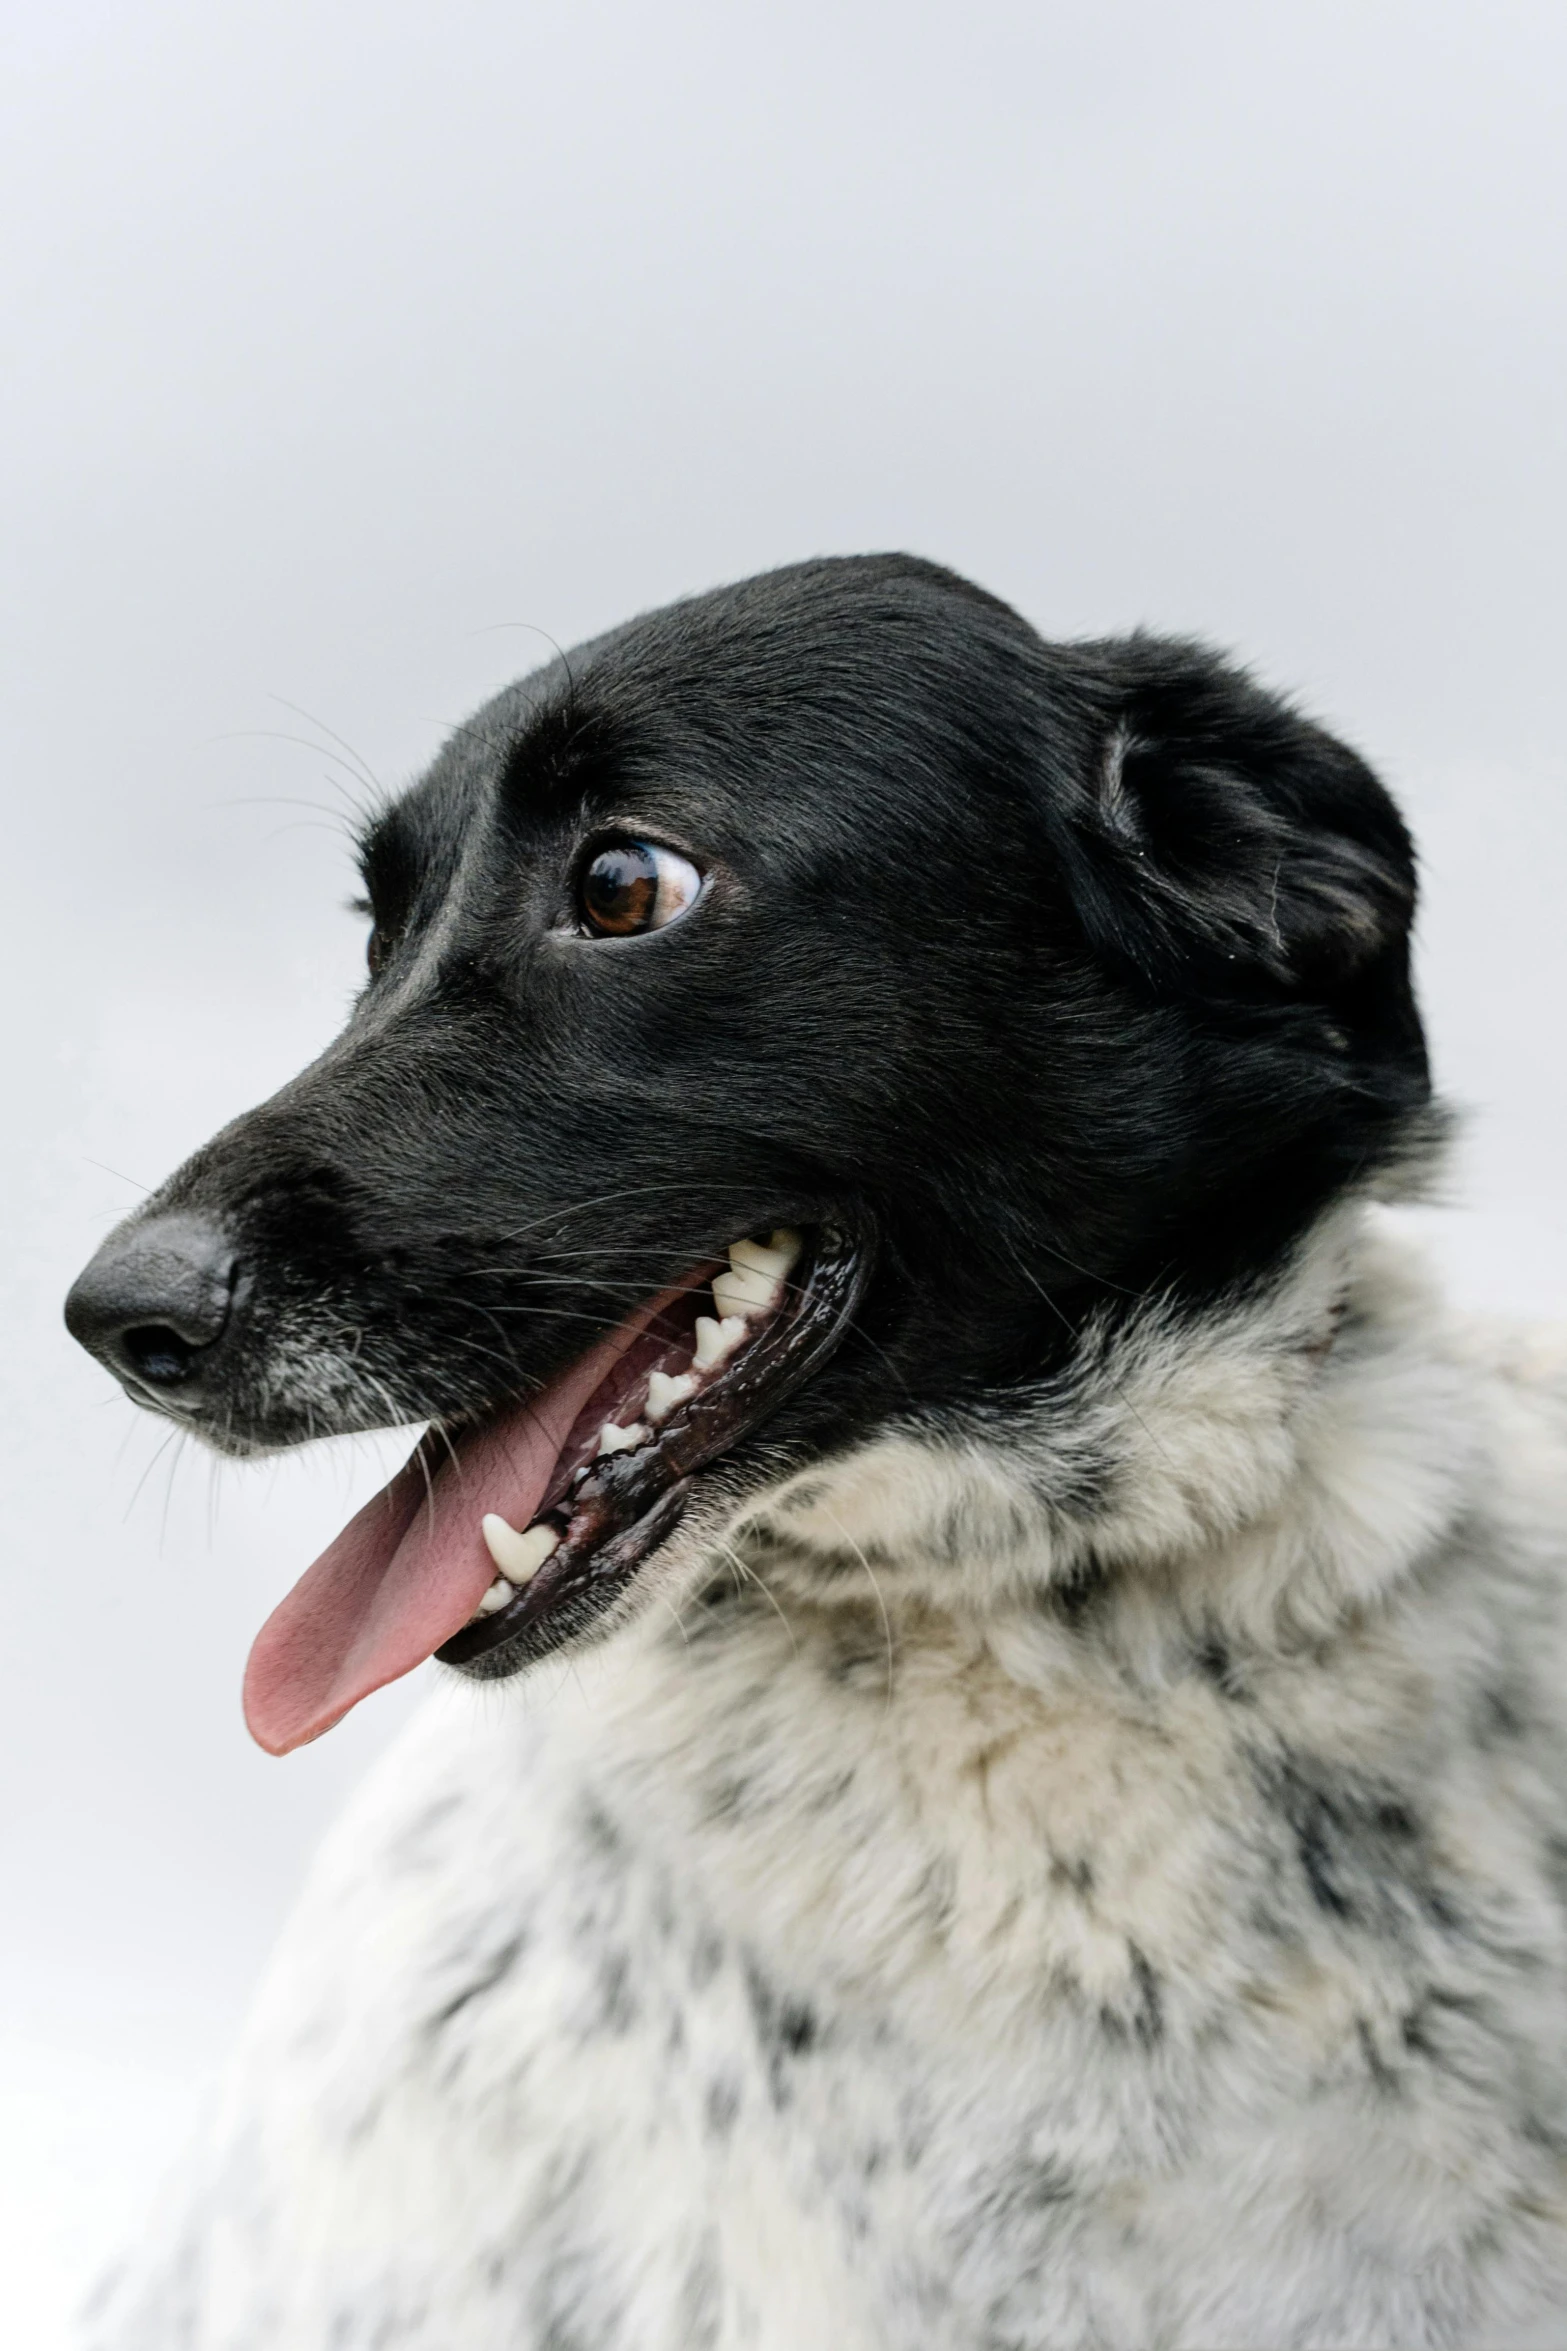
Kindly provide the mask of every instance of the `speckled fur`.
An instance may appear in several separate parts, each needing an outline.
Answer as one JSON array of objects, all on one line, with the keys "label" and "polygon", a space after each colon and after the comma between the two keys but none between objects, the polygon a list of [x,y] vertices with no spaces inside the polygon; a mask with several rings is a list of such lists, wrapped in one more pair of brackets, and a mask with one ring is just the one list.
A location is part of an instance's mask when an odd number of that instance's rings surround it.
[{"label": "speckled fur", "polygon": [[1567,2345],[1567,1374],[1540,1344],[1456,1323],[1382,1210],[1340,1205],[1272,1288],[1202,1314],[1125,1320],[1019,1412],[912,1426],[773,1488],[726,1531],[713,1514],[657,1565],[664,1599],[595,1653],[496,1691],[443,1690],[383,1764],[322,1855],[218,2112],[147,2251],[103,2298],[88,2339],[105,2351],[1050,2351],[1257,2346]]}]

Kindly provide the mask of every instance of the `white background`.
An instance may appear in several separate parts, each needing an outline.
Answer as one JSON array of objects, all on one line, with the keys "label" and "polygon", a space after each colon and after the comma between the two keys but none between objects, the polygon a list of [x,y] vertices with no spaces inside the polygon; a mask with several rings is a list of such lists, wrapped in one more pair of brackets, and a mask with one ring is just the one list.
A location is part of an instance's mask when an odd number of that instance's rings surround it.
[{"label": "white background", "polygon": [[176,1456],[61,1334],[58,1298],[103,1231],[215,1125],[283,1080],[333,1029],[360,958],[340,819],[362,768],[394,784],[491,688],[562,643],[678,593],[812,552],[907,546],[965,568],[1060,635],[1152,623],[1229,643],[1367,750],[1401,795],[1425,846],[1422,976],[1441,1082],[1474,1116],[1439,1243],[1468,1297],[1528,1309],[1567,1310],[1562,1194],[1564,433],[1567,15],[1556,0],[1091,1],[555,2],[11,0],[0,38],[0,461],[4,482],[4,1229],[3,2078],[0,2286],[6,2340],[49,2351],[88,2275],[128,2228],[224,2046],[317,1828],[409,1702],[396,1692],[285,1764],[247,1746],[236,1706],[244,1648],[270,1604],[381,1471],[372,1447],[242,1474]]}]

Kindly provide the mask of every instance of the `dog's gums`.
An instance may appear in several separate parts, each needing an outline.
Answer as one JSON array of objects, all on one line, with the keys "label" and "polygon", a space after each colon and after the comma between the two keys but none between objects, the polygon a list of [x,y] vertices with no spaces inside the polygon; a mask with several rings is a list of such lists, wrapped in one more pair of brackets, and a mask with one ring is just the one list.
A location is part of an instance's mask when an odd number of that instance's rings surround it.
[{"label": "dog's gums", "polygon": [[256,1639],[245,1679],[245,1710],[252,1733],[269,1752],[283,1753],[320,1735],[367,1694],[434,1655],[476,1679],[507,1677],[608,1612],[685,1512],[695,1479],[759,1426],[832,1352],[850,1321],[872,1260],[868,1233],[848,1218],[805,1235],[781,1228],[731,1244],[727,1268],[708,1268],[642,1306],[535,1396],[468,1427],[432,1427],[396,1479],[362,1510],[281,1603]]},{"label": "dog's gums", "polygon": [[[468,1666],[525,1621],[538,1621],[538,1607],[501,1627],[484,1625],[517,1598],[562,1547],[572,1550],[578,1523],[584,1528],[578,1554],[594,1549],[603,1482],[593,1467],[599,1461],[645,1451],[659,1429],[664,1438],[645,1466],[650,1472],[678,1456],[692,1398],[711,1394],[726,1363],[756,1337],[783,1302],[786,1285],[802,1254],[802,1235],[779,1227],[764,1241],[750,1237],[730,1244],[728,1272],[713,1275],[710,1295],[722,1318],[697,1313],[689,1340],[679,1328],[679,1310],[705,1294],[696,1284],[652,1324],[618,1362],[607,1386],[588,1400],[555,1468],[551,1491],[566,1479],[566,1496],[556,1507],[556,1522],[540,1517],[520,1531],[496,1511],[485,1512],[480,1522],[481,1537],[498,1572],[462,1634],[440,1652],[444,1662]],[[488,1636],[481,1647],[459,1642],[482,1625]],[[594,1427],[595,1414],[610,1401],[610,1415]],[[658,1359],[644,1367],[647,1348],[658,1348]],[[638,1413],[629,1423],[615,1414]]]}]

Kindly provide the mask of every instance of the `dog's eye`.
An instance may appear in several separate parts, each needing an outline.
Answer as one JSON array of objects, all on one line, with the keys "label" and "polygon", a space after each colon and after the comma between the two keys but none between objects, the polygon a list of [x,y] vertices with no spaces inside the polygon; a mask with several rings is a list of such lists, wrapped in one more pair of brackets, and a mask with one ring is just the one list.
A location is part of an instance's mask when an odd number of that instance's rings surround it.
[{"label": "dog's eye", "polygon": [[595,936],[628,937],[661,929],[689,909],[700,893],[702,876],[689,860],[662,845],[625,838],[600,847],[585,866],[579,887],[579,914],[583,930]]}]

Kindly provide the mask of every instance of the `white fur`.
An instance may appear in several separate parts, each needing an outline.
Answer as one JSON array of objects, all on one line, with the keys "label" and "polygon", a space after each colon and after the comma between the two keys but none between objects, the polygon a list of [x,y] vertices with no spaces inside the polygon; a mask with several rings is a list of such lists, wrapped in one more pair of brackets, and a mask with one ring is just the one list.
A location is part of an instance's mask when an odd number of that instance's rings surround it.
[{"label": "white fur", "polygon": [[1028,1407],[897,1430],[852,1456],[776,1484],[727,1527],[671,1545],[654,1603],[595,1654],[496,1691],[443,1691],[376,1774],[321,1856],[213,2123],[155,2241],[106,2295],[89,2334],[106,2351],[740,2351],[1151,2351],[1151,2347],[1567,2344],[1567,1370],[1516,1338],[1452,1322],[1403,1247],[1358,1207],[1332,1216],[1276,1289],[1198,1323],[1166,1313],[1085,1342],[1075,1373]]}]

